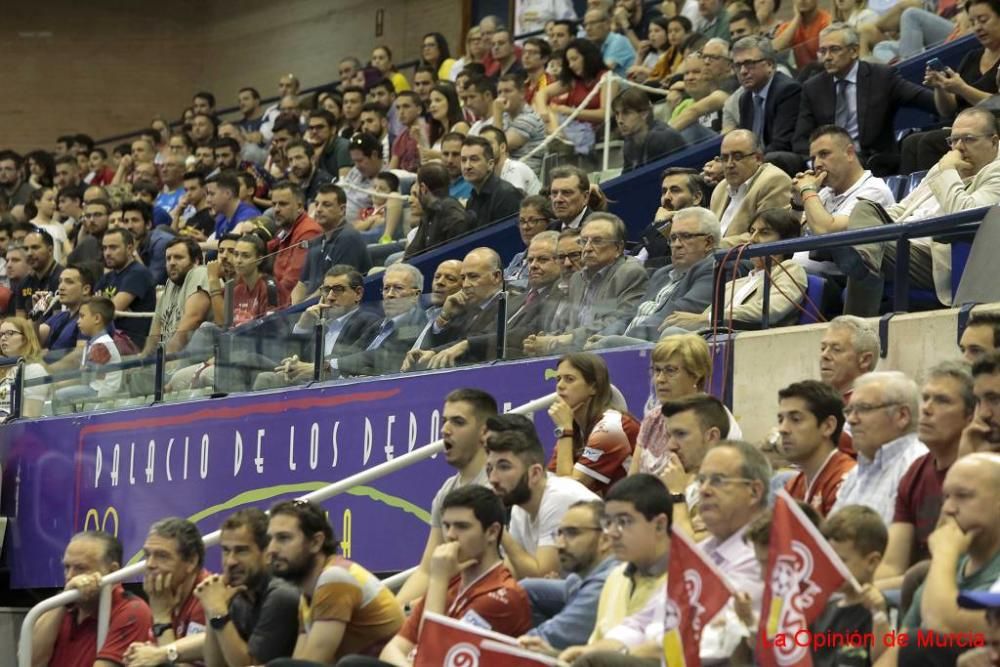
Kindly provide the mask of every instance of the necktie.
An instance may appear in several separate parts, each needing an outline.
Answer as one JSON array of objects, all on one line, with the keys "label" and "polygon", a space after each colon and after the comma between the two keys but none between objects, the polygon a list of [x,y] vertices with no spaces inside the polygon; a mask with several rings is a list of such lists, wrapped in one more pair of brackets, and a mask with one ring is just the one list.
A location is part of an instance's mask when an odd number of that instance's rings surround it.
[{"label": "necktie", "polygon": [[753,94],[754,108],[754,115],[752,127],[753,132],[760,141],[764,142],[765,112],[765,98],[757,94]]},{"label": "necktie", "polygon": [[850,105],[847,96],[848,87],[850,82],[845,79],[839,79],[836,83],[836,93],[835,124],[839,127],[846,130],[850,123]]},{"label": "necktie", "polygon": [[383,322],[377,335],[367,349],[372,350],[377,349],[392,333],[394,328],[392,320],[387,318]]}]

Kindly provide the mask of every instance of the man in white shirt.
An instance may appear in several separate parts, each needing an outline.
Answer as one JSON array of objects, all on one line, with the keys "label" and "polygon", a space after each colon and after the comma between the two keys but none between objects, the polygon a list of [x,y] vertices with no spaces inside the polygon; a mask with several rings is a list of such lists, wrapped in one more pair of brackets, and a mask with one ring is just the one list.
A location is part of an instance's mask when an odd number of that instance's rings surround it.
[{"label": "man in white shirt", "polygon": [[[815,129],[810,138],[810,157],[813,163],[813,169],[797,174],[793,182],[793,192],[803,207],[804,235],[818,235],[846,230],[851,213],[860,199],[876,202],[886,208],[894,205],[895,199],[885,182],[864,168],[859,160],[852,140],[847,131],[835,125],[825,125]],[[795,260],[810,272],[832,275],[843,275],[832,261],[812,260],[808,250],[795,253]]]},{"label": "man in white shirt", "polygon": [[857,466],[846,476],[830,514],[847,505],[858,504],[867,506],[877,511],[888,526],[893,520],[898,483],[913,461],[927,453],[927,448],[918,440],[916,432],[918,418],[919,390],[914,381],[899,371],[871,372],[857,379],[849,403],[844,412],[851,429],[854,447],[858,454]]},{"label": "man in white shirt", "polygon": [[[1000,163],[997,159],[1000,140],[997,121],[991,112],[974,106],[959,113],[952,125],[948,142],[951,148],[927,174],[920,184],[900,202],[882,211],[872,204],[862,203],[851,212],[847,229],[860,229],[879,225],[889,221],[899,223],[913,222],[993,205],[1000,202]],[[833,252],[835,261],[844,273],[849,276],[846,313],[862,315],[876,314],[882,294],[882,275],[893,275],[895,270],[895,241],[837,248]],[[945,305],[952,305],[950,249],[948,245],[935,243],[929,238],[911,239],[909,273],[911,287],[935,290],[938,300]]]},{"label": "man in white shirt", "polygon": [[558,549],[555,545],[555,535],[563,516],[573,504],[579,501],[596,501],[600,498],[580,483],[570,478],[551,475],[546,471],[544,451],[536,433],[510,430],[491,434],[486,443],[487,455],[486,470],[490,484],[511,511],[509,530],[504,533],[502,544],[509,567],[517,578],[538,577],[559,573]]},{"label": "man in white shirt", "polygon": [[524,163],[508,157],[508,148],[507,139],[503,131],[493,126],[485,126],[479,134],[491,144],[495,158],[494,174],[521,191],[525,196],[537,195],[541,188],[540,181],[533,171]]}]

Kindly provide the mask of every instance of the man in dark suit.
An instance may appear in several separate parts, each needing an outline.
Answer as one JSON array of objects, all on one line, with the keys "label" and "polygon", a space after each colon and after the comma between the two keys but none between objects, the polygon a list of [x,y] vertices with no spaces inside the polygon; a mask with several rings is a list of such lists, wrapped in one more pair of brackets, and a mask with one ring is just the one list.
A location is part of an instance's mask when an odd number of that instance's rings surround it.
[{"label": "man in dark suit", "polygon": [[629,322],[617,321],[589,339],[586,345],[588,349],[612,347],[658,341],[666,317],[675,311],[688,312],[702,312],[711,302],[713,290],[715,265],[713,253],[718,246],[721,234],[718,218],[709,210],[698,207],[688,207],[674,213],[670,235],[673,263],[656,271],[649,280],[644,300],[639,306],[636,316]]},{"label": "man in dark suit", "polygon": [[[750,130],[758,137],[764,148],[766,161],[772,162],[770,154],[784,155],[791,151],[800,101],[801,85],[790,77],[775,70],[776,54],[769,39],[761,36],[748,36],[737,41],[732,48],[733,66],[744,92],[739,101],[740,128]],[[786,163],[782,160],[776,164],[792,176],[804,166],[804,160],[793,160]]]},{"label": "man in dark suit", "polygon": [[462,289],[446,298],[441,310],[429,328],[422,336],[419,347],[408,354],[402,367],[403,371],[452,366],[460,360],[467,362],[484,361],[494,357],[495,350],[481,350],[486,358],[475,358],[470,353],[469,338],[496,332],[500,295],[503,285],[503,268],[500,257],[492,248],[480,247],[469,252],[462,261]]},{"label": "man in dark suit", "polygon": [[419,302],[424,280],[420,271],[411,265],[399,263],[389,266],[383,275],[383,284],[382,288],[384,317],[379,323],[374,337],[364,350],[329,361],[331,368],[345,375],[376,375],[398,372],[406,355],[426,325],[426,315]]},{"label": "man in dark suit", "polygon": [[646,270],[633,258],[623,256],[626,234],[624,222],[618,217],[609,213],[595,213],[585,223],[579,237],[583,268],[570,279],[567,301],[571,306],[552,327],[561,334],[528,336],[525,340],[524,349],[527,354],[539,355],[581,348],[589,337],[619,322],[630,322],[643,296],[647,282]]},{"label": "man in dark suit", "polygon": [[834,23],[820,33],[818,53],[825,71],[811,78],[804,84],[793,144],[795,153],[805,156],[809,155],[809,137],[818,126],[833,124],[843,127],[853,139],[861,162],[877,176],[897,173],[899,154],[894,131],[894,115],[900,107],[912,107],[936,114],[933,90],[903,79],[894,67],[858,60],[858,34],[846,24]]},{"label": "man in dark suit", "polygon": [[[382,319],[373,311],[360,307],[364,290],[363,277],[352,265],[337,265],[328,270],[318,291],[320,300],[303,312],[293,330],[293,334],[311,338],[318,323],[324,322],[323,335],[324,339],[323,354],[324,360],[334,359],[366,349],[375,337]],[[314,361],[308,358],[301,360],[297,354],[285,359],[274,371],[259,374],[254,383],[255,389],[272,388],[304,383],[312,380],[314,372]],[[322,377],[328,378],[334,375],[328,362],[323,365]],[[310,343],[303,348],[310,351],[314,348]]]}]

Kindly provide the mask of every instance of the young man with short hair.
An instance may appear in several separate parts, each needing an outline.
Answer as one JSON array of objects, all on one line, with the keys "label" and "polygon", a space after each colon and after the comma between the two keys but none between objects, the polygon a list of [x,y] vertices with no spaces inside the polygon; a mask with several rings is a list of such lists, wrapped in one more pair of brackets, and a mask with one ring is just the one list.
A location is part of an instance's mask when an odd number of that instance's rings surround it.
[{"label": "young man with short hair", "polygon": [[612,109],[622,135],[625,139],[623,150],[624,167],[622,172],[628,172],[684,147],[686,142],[679,132],[652,117],[652,106],[646,93],[638,89],[630,87],[618,94],[612,102]]},{"label": "young man with short hair", "polygon": [[421,132],[420,125],[422,103],[418,95],[412,91],[404,91],[397,94],[395,102],[396,116],[402,127],[400,132],[396,136],[391,147],[389,165],[389,169],[401,169],[411,172],[416,172],[421,165],[419,150],[419,143],[414,136],[414,132]]},{"label": "young man with short hair", "polygon": [[[135,259],[136,254],[135,239],[131,232],[125,226],[106,231],[102,240],[104,264],[107,270],[100,278],[95,288],[95,293],[106,296],[113,301],[115,310],[120,313],[152,313],[156,307],[156,285],[151,271]],[[149,331],[150,321],[142,317],[119,317],[115,322],[115,327],[126,333],[135,345],[141,349],[144,345]]]},{"label": "young man with short hair", "polygon": [[65,268],[60,276],[58,295],[63,309],[51,316],[39,325],[39,340],[42,346],[49,351],[47,359],[51,360],[60,358],[78,347],[78,342],[83,340],[78,325],[77,316],[82,303],[91,296],[96,281],[95,272],[91,266],[71,264]]},{"label": "young man with short hair", "polygon": [[963,356],[968,363],[973,364],[988,353],[1000,347],[1000,313],[994,311],[978,312],[972,314],[967,323],[959,342],[959,346]]},{"label": "young man with short hair", "polygon": [[434,497],[431,508],[431,526],[419,567],[408,579],[396,595],[398,601],[405,605],[422,596],[426,591],[432,554],[444,541],[441,523],[441,506],[444,499],[451,491],[469,485],[490,486],[485,467],[486,462],[487,420],[497,414],[497,405],[494,398],[485,391],[469,388],[452,390],[446,397],[442,413],[441,437],[444,443],[444,460],[458,471],[446,480]]}]

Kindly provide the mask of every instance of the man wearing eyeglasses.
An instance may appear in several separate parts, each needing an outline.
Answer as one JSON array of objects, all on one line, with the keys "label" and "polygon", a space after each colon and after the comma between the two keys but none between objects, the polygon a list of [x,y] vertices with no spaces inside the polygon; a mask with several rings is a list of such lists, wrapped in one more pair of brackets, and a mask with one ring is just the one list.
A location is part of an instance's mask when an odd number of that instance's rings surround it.
[{"label": "man wearing eyeglasses", "polygon": [[[794,151],[804,156],[809,154],[812,132],[821,126],[836,124],[847,132],[854,144],[861,162],[879,176],[896,173],[899,163],[899,148],[895,141],[894,116],[899,107],[913,107],[935,114],[934,95],[932,90],[903,79],[896,68],[859,59],[859,36],[854,29],[843,23],[835,23],[820,31],[818,55],[824,71],[810,78],[803,84],[800,108],[795,130]],[[864,114],[857,113],[863,104]]]},{"label": "man wearing eyeglasses", "polygon": [[918,388],[914,381],[898,371],[871,372],[857,379],[850,401],[844,411],[852,435],[854,448],[858,453],[857,465],[845,479],[831,513],[847,505],[856,504],[866,505],[879,513],[887,526],[892,522],[900,480],[914,461],[929,451],[919,440],[916,432],[919,406]]},{"label": "man wearing eyeglasses", "polygon": [[573,306],[556,325],[561,334],[534,336],[526,340],[526,351],[531,350],[537,354],[545,354],[567,349],[580,349],[591,336],[609,328],[613,329],[632,319],[645,291],[648,276],[642,266],[633,258],[624,256],[625,226],[621,219],[611,213],[594,213],[585,223],[578,238],[583,268],[570,279],[567,302]]},{"label": "man wearing eyeglasses", "polygon": [[[952,125],[947,142],[951,148],[927,174],[920,184],[900,202],[883,210],[868,202],[860,202],[849,217],[847,229],[867,228],[890,222],[901,223],[914,222],[1000,203],[1000,163],[997,159],[1000,140],[997,121],[991,112],[974,106],[959,113]],[[833,249],[834,260],[849,278],[847,312],[863,316],[877,314],[883,291],[882,275],[894,275],[896,259],[896,242],[886,242]],[[909,278],[911,288],[934,290],[941,304],[950,305],[952,301],[950,245],[933,242],[930,237],[910,240]],[[966,268],[966,275],[976,275],[974,265]]]},{"label": "man wearing eyeglasses", "polygon": [[758,137],[749,130],[739,129],[731,132],[724,137],[719,158],[724,170],[724,180],[717,185],[712,193],[710,208],[720,220],[722,237],[720,241],[720,247],[731,247],[749,242],[749,227],[760,212],[772,208],[790,208],[792,180],[785,172],[772,164],[764,163],[764,149]]},{"label": "man wearing eyeglasses", "polygon": [[317,167],[329,174],[334,175],[345,176],[352,166],[349,150],[348,140],[334,133],[336,120],[330,112],[323,109],[311,111],[308,118],[306,139],[312,144],[319,153]]},{"label": "man wearing eyeglasses", "polygon": [[[799,109],[801,85],[790,77],[774,70],[777,56],[769,38],[751,35],[740,40],[733,45],[733,69],[744,91],[739,104],[739,128],[753,131],[763,145],[765,153],[780,151],[790,151]],[[785,160],[778,163],[793,174],[801,165],[802,159],[786,165]]]},{"label": "man wearing eyeglasses", "polygon": [[720,238],[719,221],[711,211],[698,207],[682,208],[673,215],[669,238],[672,254],[672,264],[659,269],[650,278],[643,302],[639,304],[636,316],[628,323],[616,322],[588,340],[587,348],[598,347],[602,348],[646,342],[655,342],[660,339],[666,317],[676,311],[687,312],[701,312],[711,304],[713,290],[715,261],[713,255]]}]

